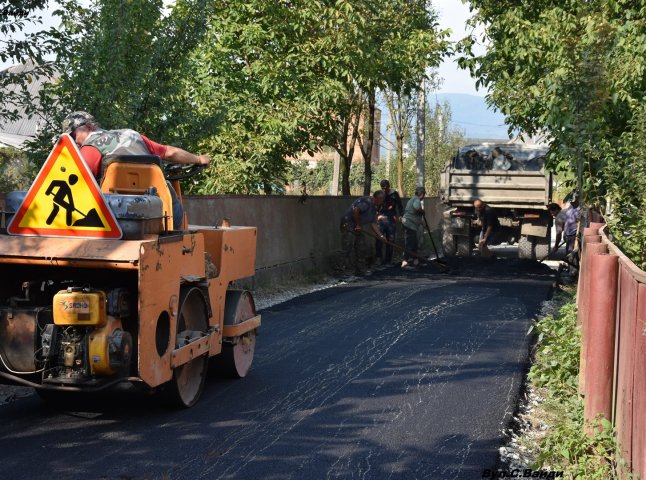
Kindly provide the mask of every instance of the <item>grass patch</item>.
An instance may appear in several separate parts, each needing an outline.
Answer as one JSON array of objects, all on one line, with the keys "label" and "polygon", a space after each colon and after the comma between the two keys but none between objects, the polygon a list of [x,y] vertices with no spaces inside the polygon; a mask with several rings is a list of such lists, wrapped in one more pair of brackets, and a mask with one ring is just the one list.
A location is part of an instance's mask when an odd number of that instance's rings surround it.
[{"label": "grass patch", "polygon": [[583,403],[578,394],[578,381],[581,339],[580,332],[576,325],[576,308],[573,292],[561,292],[554,299],[559,312],[543,317],[534,327],[537,337],[534,362],[528,376],[529,388],[537,393],[538,397],[543,399],[532,412],[530,421],[535,427],[539,423],[538,434],[529,435],[527,431],[521,436],[520,443],[536,453],[534,469],[548,469],[554,471],[564,471],[564,478],[581,479],[609,479],[618,478],[618,469],[624,467],[620,459],[612,425],[606,419],[596,423],[596,433],[592,437],[584,434],[584,416]]}]

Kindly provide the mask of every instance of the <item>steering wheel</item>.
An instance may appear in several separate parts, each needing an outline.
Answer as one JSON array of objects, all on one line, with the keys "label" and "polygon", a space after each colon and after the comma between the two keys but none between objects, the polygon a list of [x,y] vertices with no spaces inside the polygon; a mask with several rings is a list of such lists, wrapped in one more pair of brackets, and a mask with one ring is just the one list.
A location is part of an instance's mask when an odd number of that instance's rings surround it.
[{"label": "steering wheel", "polygon": [[164,169],[164,175],[166,179],[170,181],[174,181],[186,179],[196,175],[200,173],[205,167],[205,165],[197,164],[167,164]]}]

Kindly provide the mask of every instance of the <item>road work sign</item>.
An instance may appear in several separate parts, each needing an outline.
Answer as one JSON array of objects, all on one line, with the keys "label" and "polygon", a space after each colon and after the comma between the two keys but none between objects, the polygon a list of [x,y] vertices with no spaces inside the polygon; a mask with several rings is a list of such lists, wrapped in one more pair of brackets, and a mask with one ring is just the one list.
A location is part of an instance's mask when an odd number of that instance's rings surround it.
[{"label": "road work sign", "polygon": [[58,141],[28,192],[23,203],[7,228],[8,233],[16,235],[70,237],[83,238],[101,238],[116,239],[121,238],[122,232],[114,216],[106,202],[93,175],[83,160],[75,143],[69,135],[64,134]]}]

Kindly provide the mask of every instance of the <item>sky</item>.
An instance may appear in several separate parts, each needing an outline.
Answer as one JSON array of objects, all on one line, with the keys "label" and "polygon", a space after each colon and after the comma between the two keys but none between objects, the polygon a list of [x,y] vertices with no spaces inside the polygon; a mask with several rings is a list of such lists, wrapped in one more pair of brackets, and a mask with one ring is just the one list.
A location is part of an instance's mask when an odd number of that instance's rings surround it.
[{"label": "sky", "polygon": [[[468,3],[464,4],[461,0],[433,0],[432,2],[438,14],[440,28],[453,30],[449,40],[456,42],[464,38],[467,34],[466,20],[472,16],[469,10]],[[484,90],[476,91],[475,84],[475,80],[471,78],[468,70],[462,70],[458,66],[455,58],[446,58],[439,68],[439,74],[444,80],[437,93],[460,93],[481,96],[486,95]]]}]

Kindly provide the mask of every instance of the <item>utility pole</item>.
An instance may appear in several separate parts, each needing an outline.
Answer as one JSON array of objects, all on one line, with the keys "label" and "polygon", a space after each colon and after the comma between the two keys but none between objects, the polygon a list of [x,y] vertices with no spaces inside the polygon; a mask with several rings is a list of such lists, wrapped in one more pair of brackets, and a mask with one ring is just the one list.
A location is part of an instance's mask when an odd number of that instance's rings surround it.
[{"label": "utility pole", "polygon": [[436,103],[437,120],[440,131],[440,140],[441,144],[445,144],[446,142],[446,136],[447,138],[446,129],[444,123],[443,113],[442,106],[439,105],[439,103]]},{"label": "utility pole", "polygon": [[425,109],[426,105],[425,86],[425,81],[423,78],[420,83],[417,106],[417,124],[416,131],[417,135],[416,168],[417,172],[416,183],[416,187],[424,187],[425,183]]}]

